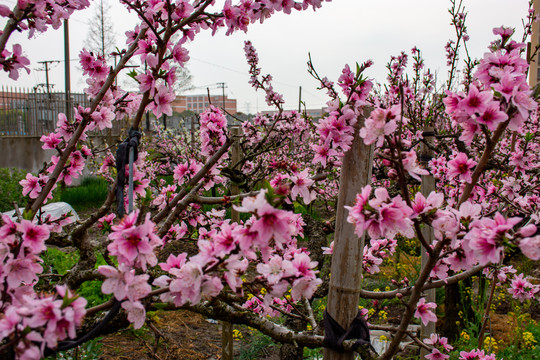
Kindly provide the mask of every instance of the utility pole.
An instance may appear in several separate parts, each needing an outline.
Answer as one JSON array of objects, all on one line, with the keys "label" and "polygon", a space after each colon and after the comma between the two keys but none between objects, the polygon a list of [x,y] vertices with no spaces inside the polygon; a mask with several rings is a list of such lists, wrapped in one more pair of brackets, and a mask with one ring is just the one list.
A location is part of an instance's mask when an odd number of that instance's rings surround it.
[{"label": "utility pole", "polygon": [[69,24],[67,18],[64,22],[64,40],[65,74],[65,102],[66,110],[65,114],[68,120],[72,119],[71,118],[71,106],[70,102],[71,98],[70,91],[71,93],[70,80],[70,60],[69,37]]},{"label": "utility pole", "polygon": [[56,63],[60,62],[56,60],[47,60],[45,61],[40,61],[37,63],[43,64],[45,73],[46,73],[46,84],[47,92],[49,95],[50,97],[50,90],[49,73],[50,65],[48,64]]},{"label": "utility pole", "polygon": [[224,112],[225,110],[225,92],[226,84],[223,82],[221,82],[216,84],[218,87],[222,89],[222,105]]},{"label": "utility pole", "polygon": [[302,98],[302,86],[299,86],[299,97],[298,110],[299,114],[301,112]]},{"label": "utility pole", "polygon": [[[539,53],[537,49],[540,47],[539,39],[540,33],[540,23],[536,21],[532,23],[532,32],[528,48],[527,55],[527,59],[529,62],[530,67],[529,72],[529,86],[534,87],[539,81],[538,71],[539,67]],[[533,0],[533,8],[536,16],[540,13],[540,0]]]}]

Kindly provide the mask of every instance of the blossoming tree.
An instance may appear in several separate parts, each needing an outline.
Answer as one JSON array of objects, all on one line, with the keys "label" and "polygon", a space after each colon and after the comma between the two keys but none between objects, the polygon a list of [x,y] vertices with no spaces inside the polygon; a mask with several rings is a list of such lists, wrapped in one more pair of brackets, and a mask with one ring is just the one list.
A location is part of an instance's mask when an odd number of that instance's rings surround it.
[{"label": "blossoming tree", "polygon": [[[233,323],[246,324],[281,342],[303,347],[331,347],[334,351],[358,351],[365,358],[391,359],[406,335],[428,350],[427,359],[446,359],[451,348],[446,338],[434,334],[423,342],[407,329],[415,317],[425,324],[436,321],[435,304],[422,296],[425,290],[451,284],[483,271],[493,284],[507,284],[513,297],[520,300],[539,299],[539,287],[502,262],[508,248],[519,248],[529,259],[540,260],[539,214],[537,100],[526,82],[528,63],[523,57],[523,43],[512,40],[513,29],[495,28],[496,39],[478,64],[468,58],[464,80],[454,85],[459,46],[468,46],[464,12],[454,3],[451,11],[458,38],[446,46],[450,70],[446,91],[437,93],[432,74],[424,69],[419,50],[413,49],[413,77],[406,76],[407,54],[391,59],[387,86],[378,92],[363,74],[372,62],[344,68],[336,84],[318,74],[311,62],[309,70],[329,95],[328,115],[316,123],[296,112],[283,112],[283,98],[273,89],[271,75],[261,76],[256,49],[248,41],[244,48],[250,68],[250,84],[266,94],[267,104],[278,109],[277,116],[258,116],[240,126],[240,136],[231,136],[223,110],[211,105],[200,117],[199,139],[158,133],[132,152],[132,167],[108,154],[99,159],[88,141],[90,131],[110,128],[115,121],[127,118],[131,124],[130,141],[139,138],[137,131],[145,112],[171,115],[176,69],[190,59],[184,45],[203,31],[246,31],[250,23],[264,20],[275,13],[321,7],[322,0],[254,0],[228,1],[217,11],[213,0],[140,1],[122,0],[123,5],[139,16],[141,23],[127,34],[127,45],[115,67],[109,67],[104,58],[83,50],[78,57],[87,79],[90,108],[76,107],[72,119],[59,113],[56,131],[42,137],[43,148],[57,150],[47,167],[21,181],[29,205],[14,219],[3,215],[0,230],[0,351],[30,360],[78,344],[99,334],[99,325],[87,334],[76,333],[84,317],[108,309],[110,319],[121,309],[136,329],[145,325],[147,309],[159,301]],[[399,326],[385,329],[394,334],[387,350],[379,356],[354,339],[328,344],[310,306],[313,296],[323,297],[328,287],[328,274],[318,276],[324,260],[321,245],[313,242],[309,219],[293,211],[298,204],[334,204],[344,156],[358,143],[374,149],[375,159],[364,164],[373,174],[372,184],[360,187],[354,203],[337,211],[348,214],[335,220],[351,223],[358,238],[367,238],[362,263],[349,269],[352,273],[376,273],[384,259],[395,251],[398,239],[408,238],[421,244],[428,258],[416,279],[393,279],[394,288],[384,292],[358,290],[358,296],[370,299],[399,298],[404,309]],[[0,68],[16,79],[30,64],[16,43],[8,51],[8,41],[13,31],[43,31],[90,4],[84,0],[19,1],[13,10],[0,4],[0,15],[9,18],[0,38]],[[70,185],[90,160],[100,163],[99,174],[109,180],[112,186],[104,205],[79,223],[69,225],[69,214],[54,219],[39,212],[59,182]],[[76,246],[81,259],[52,292],[35,291],[42,269],[40,256],[49,244]],[[102,279],[102,293],[112,295],[111,300],[90,309],[76,291],[83,282]],[[127,93],[113,81],[136,58],[147,68],[133,76],[139,83],[138,93]],[[431,174],[436,178],[438,190],[422,196],[418,181]],[[293,330],[272,320],[278,317],[293,318],[311,326]],[[87,234],[94,225],[109,235],[99,246]],[[462,359],[491,359],[495,357],[479,349],[460,355]],[[122,197],[124,173],[133,181],[132,194]],[[419,146],[428,146],[436,154],[432,159],[418,158]],[[116,216],[112,205],[129,208],[132,195],[136,210]],[[435,242],[428,243],[421,229],[433,227]],[[226,211],[232,209],[243,214],[241,221],[232,222]],[[241,151],[232,160],[228,150],[235,141]],[[97,250],[108,263],[95,269]],[[530,12],[525,31],[528,36],[535,13]],[[231,185],[241,189],[239,194],[231,194]],[[332,244],[323,251],[332,254]]]}]

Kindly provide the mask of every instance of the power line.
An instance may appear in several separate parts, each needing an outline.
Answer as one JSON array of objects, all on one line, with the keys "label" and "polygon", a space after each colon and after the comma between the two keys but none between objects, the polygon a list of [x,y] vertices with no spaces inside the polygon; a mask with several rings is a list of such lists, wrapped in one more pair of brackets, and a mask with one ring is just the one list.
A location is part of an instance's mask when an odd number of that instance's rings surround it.
[{"label": "power line", "polygon": [[[242,72],[238,70],[230,68],[214,63],[204,60],[193,57],[190,57],[191,59],[208,64],[217,67],[236,73],[240,74],[244,76],[249,77],[249,76],[246,72]],[[272,80],[273,83],[278,84],[285,86],[296,88],[299,86],[285,83],[278,81]]]}]

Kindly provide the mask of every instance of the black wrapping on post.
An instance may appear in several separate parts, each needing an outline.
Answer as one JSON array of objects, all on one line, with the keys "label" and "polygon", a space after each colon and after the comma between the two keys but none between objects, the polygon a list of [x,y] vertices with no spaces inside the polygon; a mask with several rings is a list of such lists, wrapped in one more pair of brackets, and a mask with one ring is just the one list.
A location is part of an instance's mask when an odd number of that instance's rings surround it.
[{"label": "black wrapping on post", "polygon": [[433,158],[433,156],[426,154],[420,153],[418,156],[418,160],[422,163],[429,163]]},{"label": "black wrapping on post", "polygon": [[55,349],[46,348],[44,352],[44,356],[51,356],[55,354],[60,351],[65,351],[73,348],[83,344],[88,341],[100,335],[100,331],[117,315],[120,309],[121,305],[120,301],[115,300],[111,308],[107,314],[92,330],[78,338],[74,340],[68,340],[59,342]]},{"label": "black wrapping on post", "polygon": [[356,340],[354,347],[356,348],[362,345],[371,345],[370,338],[369,329],[366,322],[360,312],[357,315],[351,324],[348,330],[344,330],[325,310],[323,321],[325,335],[324,337],[323,346],[331,349],[342,354],[344,352],[343,343],[346,340]]},{"label": "black wrapping on post", "polygon": [[134,148],[134,161],[136,161],[138,156],[138,147],[142,134],[138,131],[131,128],[129,131],[128,138],[118,146],[116,154],[117,183],[116,191],[117,209],[117,214],[120,219],[125,215],[124,200],[124,189],[126,182],[125,167],[129,162],[129,149]]}]

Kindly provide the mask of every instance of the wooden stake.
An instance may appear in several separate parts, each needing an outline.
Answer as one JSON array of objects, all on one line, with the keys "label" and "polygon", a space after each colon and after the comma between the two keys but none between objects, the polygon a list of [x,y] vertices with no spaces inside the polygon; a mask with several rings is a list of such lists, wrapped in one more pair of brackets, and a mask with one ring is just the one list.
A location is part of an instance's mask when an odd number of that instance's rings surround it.
[{"label": "wooden stake", "polygon": [[[222,321],[222,360],[233,360],[233,327],[232,323]],[[240,145],[239,141],[240,135],[240,129],[237,125],[231,128],[231,134],[234,140],[235,141],[231,147],[231,164],[235,164],[239,162],[241,156],[240,151]],[[232,208],[231,211],[231,221],[234,222],[239,223],[240,219],[239,212]],[[231,187],[231,195],[238,195],[240,191],[237,185],[232,184]]]},{"label": "wooden stake", "polygon": [[[422,176],[421,193],[427,198],[430,193],[435,190],[435,179],[432,174],[428,175]],[[427,326],[422,323],[421,330],[421,339],[429,338],[431,334],[436,333],[436,323],[430,321]],[[422,143],[420,158],[425,168],[428,168],[427,164],[428,160],[433,154],[432,150],[426,144]],[[426,225],[422,230],[422,234],[427,244],[432,244],[434,237],[434,229],[430,226]],[[433,145],[434,137],[434,127],[425,127],[424,132],[424,140],[431,146]],[[426,302],[436,302],[436,289],[425,290],[425,293]],[[423,268],[427,264],[429,256],[424,248],[422,246],[421,259],[421,267]],[[429,353],[425,348],[421,348],[421,358],[423,359]]]},{"label": "wooden stake", "polygon": [[[373,147],[364,145],[363,140],[359,137],[358,130],[363,124],[364,117],[360,117],[357,125],[351,149],[344,155],[340,180],[336,221],[336,229],[334,241],[334,251],[332,257],[331,272],[327,311],[344,329],[348,329],[352,321],[357,315],[358,311],[359,293],[361,289],[361,279],[364,242],[364,237],[359,239],[354,230],[354,226],[347,221],[348,212],[343,206],[353,206],[357,194],[361,192],[362,188],[371,182],[373,158]],[[324,360],[354,360],[354,352],[339,353],[329,349],[324,350]]]}]

